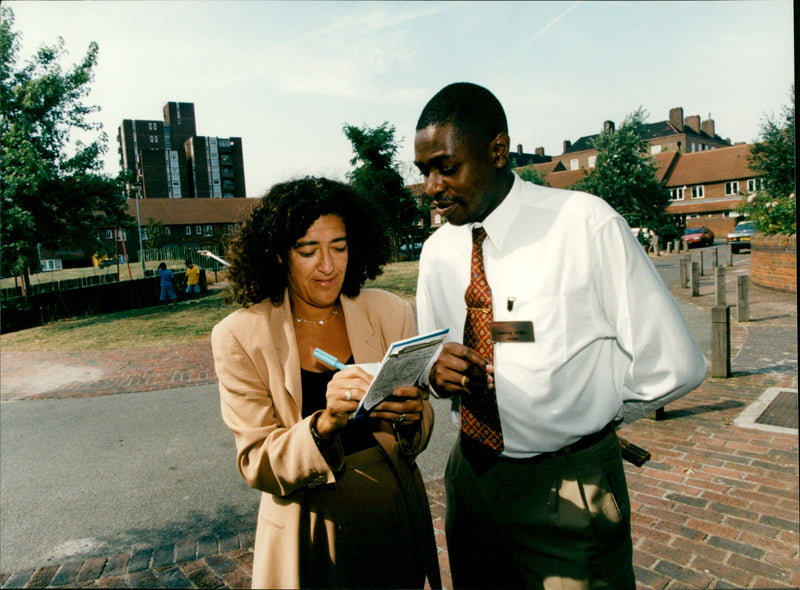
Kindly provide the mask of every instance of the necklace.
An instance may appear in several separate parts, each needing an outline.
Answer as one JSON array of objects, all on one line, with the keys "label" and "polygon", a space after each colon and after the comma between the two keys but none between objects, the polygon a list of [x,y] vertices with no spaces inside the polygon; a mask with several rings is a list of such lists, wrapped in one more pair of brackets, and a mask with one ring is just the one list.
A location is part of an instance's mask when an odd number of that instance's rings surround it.
[{"label": "necklace", "polygon": [[298,316],[296,318],[297,323],[309,323],[321,325],[335,317],[339,314],[338,310],[333,310],[329,317],[321,320],[309,320],[302,318]]}]

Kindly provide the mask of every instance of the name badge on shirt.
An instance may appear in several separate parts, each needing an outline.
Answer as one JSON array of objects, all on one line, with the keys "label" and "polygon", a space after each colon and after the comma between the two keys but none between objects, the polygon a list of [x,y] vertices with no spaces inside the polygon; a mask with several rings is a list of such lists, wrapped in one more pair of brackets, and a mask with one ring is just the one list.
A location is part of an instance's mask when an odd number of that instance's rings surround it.
[{"label": "name badge on shirt", "polygon": [[489,324],[492,340],[494,343],[507,342],[534,342],[534,333],[532,321],[494,321]]}]

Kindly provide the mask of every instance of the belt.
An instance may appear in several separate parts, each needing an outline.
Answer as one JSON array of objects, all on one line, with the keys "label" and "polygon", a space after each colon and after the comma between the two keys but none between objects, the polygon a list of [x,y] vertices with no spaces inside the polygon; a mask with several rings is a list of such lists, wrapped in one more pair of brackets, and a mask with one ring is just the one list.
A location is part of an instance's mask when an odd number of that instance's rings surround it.
[{"label": "belt", "polygon": [[585,436],[574,443],[555,451],[542,453],[528,458],[514,458],[502,456],[497,456],[496,460],[500,462],[516,464],[523,464],[532,465],[537,464],[552,458],[561,457],[587,449],[599,443],[615,430],[615,423],[611,422],[599,431]]}]

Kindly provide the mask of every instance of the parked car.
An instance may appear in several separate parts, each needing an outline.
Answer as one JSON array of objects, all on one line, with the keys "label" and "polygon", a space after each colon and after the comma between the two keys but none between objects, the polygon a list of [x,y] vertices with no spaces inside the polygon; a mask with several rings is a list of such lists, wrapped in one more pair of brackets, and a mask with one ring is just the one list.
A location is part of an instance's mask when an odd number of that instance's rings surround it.
[{"label": "parked car", "polygon": [[750,249],[751,238],[756,233],[755,222],[741,222],[734,228],[733,232],[727,234],[727,241],[731,246],[732,253],[738,253],[740,250],[745,248]]},{"label": "parked car", "polygon": [[694,227],[685,229],[681,239],[686,241],[688,247],[690,248],[696,246],[700,247],[713,245],[714,241],[714,235],[712,231],[704,226],[702,227]]}]

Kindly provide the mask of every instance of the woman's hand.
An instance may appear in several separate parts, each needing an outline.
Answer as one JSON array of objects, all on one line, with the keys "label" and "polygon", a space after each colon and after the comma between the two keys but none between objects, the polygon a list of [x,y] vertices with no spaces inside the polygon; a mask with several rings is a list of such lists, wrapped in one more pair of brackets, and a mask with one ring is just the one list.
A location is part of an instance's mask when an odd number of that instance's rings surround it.
[{"label": "woman's hand", "polygon": [[369,416],[385,420],[393,423],[397,425],[418,425],[422,417],[423,403],[428,396],[427,392],[412,386],[403,386],[394,390],[392,398],[377,405],[375,409]]},{"label": "woman's hand", "polygon": [[326,407],[320,415],[316,423],[316,430],[323,439],[331,439],[339,431],[346,427],[350,414],[356,410],[360,401],[364,395],[372,380],[372,376],[360,367],[353,366],[334,374],[327,387],[326,394]]}]

